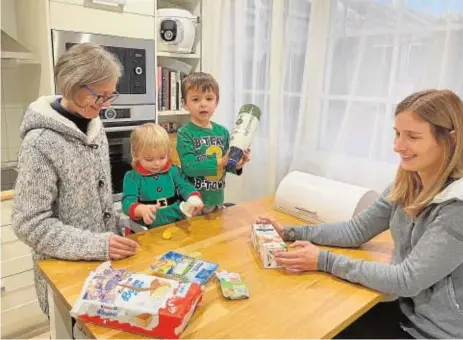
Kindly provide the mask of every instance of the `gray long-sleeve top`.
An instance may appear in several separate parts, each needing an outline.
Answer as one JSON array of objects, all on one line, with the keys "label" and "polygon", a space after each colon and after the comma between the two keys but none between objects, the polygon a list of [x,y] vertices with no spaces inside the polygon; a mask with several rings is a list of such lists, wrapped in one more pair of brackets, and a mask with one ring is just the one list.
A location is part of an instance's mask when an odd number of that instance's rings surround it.
[{"label": "gray long-sleeve top", "polygon": [[344,247],[357,247],[368,241],[385,230],[390,229],[395,245],[391,264],[353,259],[324,250],[319,251],[318,269],[355,283],[386,293],[409,299],[401,299],[402,309],[420,332],[414,336],[456,337],[463,338],[463,178],[452,183],[434,199],[432,203],[415,219],[410,218],[399,204],[391,203],[388,198],[389,188],[367,209],[347,222],[335,223],[318,226],[290,227],[285,228],[284,236],[285,240],[307,240],[320,245]]}]

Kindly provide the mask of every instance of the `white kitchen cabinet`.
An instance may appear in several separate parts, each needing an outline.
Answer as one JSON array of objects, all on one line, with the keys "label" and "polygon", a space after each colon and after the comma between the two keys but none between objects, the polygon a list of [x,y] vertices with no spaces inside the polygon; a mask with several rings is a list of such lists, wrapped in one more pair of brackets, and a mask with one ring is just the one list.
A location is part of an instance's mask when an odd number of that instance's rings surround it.
[{"label": "white kitchen cabinet", "polygon": [[[126,0],[125,4],[122,8],[123,13],[129,13],[142,15],[153,16],[155,15],[155,0]],[[88,0],[49,0],[52,2],[59,2],[74,5],[80,6],[84,7],[86,3],[90,3],[90,7],[92,2]],[[102,6],[103,8],[106,7],[110,10],[114,7],[111,3],[111,1],[103,0],[97,0],[95,4]],[[99,9],[103,11],[105,9]]]},{"label": "white kitchen cabinet", "polygon": [[91,8],[65,2],[50,1],[50,17],[51,29],[68,31],[81,32],[110,35],[123,37],[147,39],[154,39],[155,35],[155,20],[154,16],[142,15],[125,12],[121,13]]},{"label": "white kitchen cabinet", "polygon": [[11,225],[11,211],[13,200],[1,201],[1,331],[0,338],[17,338],[42,333],[48,329],[48,320],[39,307],[34,284],[34,276],[32,255],[29,247],[17,239]]},{"label": "white kitchen cabinet", "polygon": [[17,240],[17,238],[15,234],[11,225],[5,225],[7,226],[2,226],[1,231],[1,242],[2,244],[5,243],[13,242]]},{"label": "white kitchen cabinet", "polygon": [[1,226],[7,226],[11,224],[11,213],[13,204],[13,200],[9,200],[5,201],[1,201],[0,203],[1,215]]},{"label": "white kitchen cabinet", "polygon": [[7,260],[3,260],[1,263],[2,273],[2,279],[25,271],[33,269],[33,261],[31,253],[11,259]]},{"label": "white kitchen cabinet", "polygon": [[[2,292],[1,305],[1,311],[3,312],[8,310],[13,309],[19,305],[22,305],[37,301],[35,289],[33,282],[33,271],[27,271],[27,272],[12,276],[7,279],[3,280],[4,291]],[[16,286],[21,283],[20,287]],[[26,281],[29,284],[25,284]]]},{"label": "white kitchen cabinet", "polygon": [[156,13],[155,6],[155,1],[153,0],[127,0],[125,5],[124,8],[124,12],[131,13],[141,14],[155,16],[155,11]]},{"label": "white kitchen cabinet", "polygon": [[[16,241],[13,241],[2,243],[1,255],[2,257],[2,263],[8,261],[9,261],[29,255],[31,252],[30,247],[29,247],[20,241],[18,240],[14,240]],[[2,275],[3,277],[3,272]]]},{"label": "white kitchen cabinet", "polygon": [[[1,339],[9,338],[14,339],[37,335],[46,332],[49,328],[48,320],[39,307],[37,299],[36,300],[2,311],[1,314]],[[2,301],[3,299],[3,293],[2,295]]]},{"label": "white kitchen cabinet", "polygon": [[[51,43],[49,25],[48,0],[2,0],[1,23],[1,34],[2,38],[1,51],[1,94],[2,98],[1,113],[2,135],[1,142],[1,162],[2,170],[8,171],[16,166],[20,142],[20,126],[24,112],[28,105],[42,95],[49,95],[53,88],[53,76],[51,58]],[[9,189],[13,181],[6,180],[1,189]],[[4,218],[10,218],[2,213],[2,223]]]}]

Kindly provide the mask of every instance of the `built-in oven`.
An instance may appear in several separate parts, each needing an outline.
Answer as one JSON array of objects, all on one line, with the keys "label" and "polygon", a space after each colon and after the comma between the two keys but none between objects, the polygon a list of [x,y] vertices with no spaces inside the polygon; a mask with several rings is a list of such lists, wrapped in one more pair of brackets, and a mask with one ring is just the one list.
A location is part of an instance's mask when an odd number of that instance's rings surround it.
[{"label": "built-in oven", "polygon": [[131,169],[130,146],[130,134],[134,127],[143,123],[155,121],[155,69],[154,40],[128,38],[105,35],[56,30],[52,30],[52,38],[54,62],[55,64],[60,55],[76,44],[87,42],[92,42],[104,47],[118,58],[124,69],[116,89],[121,95],[112,103],[112,107],[100,110],[100,116],[108,138],[111,165],[114,199],[118,200],[121,196],[123,178],[126,172]]},{"label": "built-in oven", "polygon": [[132,169],[131,163],[130,140],[130,129],[125,131],[107,132],[109,148],[109,152],[111,167],[111,175],[113,190],[113,197],[114,201],[120,201],[122,198],[122,190],[123,180],[126,172]]}]

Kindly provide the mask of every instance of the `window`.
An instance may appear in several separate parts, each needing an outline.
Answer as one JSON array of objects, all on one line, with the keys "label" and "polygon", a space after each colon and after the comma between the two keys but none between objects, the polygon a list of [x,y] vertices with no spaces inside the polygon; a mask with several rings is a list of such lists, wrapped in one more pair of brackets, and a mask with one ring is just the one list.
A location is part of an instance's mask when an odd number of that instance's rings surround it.
[{"label": "window", "polygon": [[393,112],[396,104],[412,92],[427,88],[450,88],[463,98],[463,72],[455,71],[463,69],[463,1],[375,0],[333,0],[329,39],[322,104],[318,149],[322,151],[342,154],[382,162],[394,162],[395,158],[391,152]]}]

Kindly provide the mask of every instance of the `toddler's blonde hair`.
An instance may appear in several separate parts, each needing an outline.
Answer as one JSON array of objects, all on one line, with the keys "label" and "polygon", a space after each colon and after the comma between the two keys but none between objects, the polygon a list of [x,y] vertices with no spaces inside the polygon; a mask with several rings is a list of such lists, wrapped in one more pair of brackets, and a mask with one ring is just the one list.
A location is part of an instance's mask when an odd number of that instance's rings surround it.
[{"label": "toddler's blonde hair", "polygon": [[169,136],[166,130],[161,126],[157,124],[153,123],[147,123],[137,127],[132,131],[130,141],[131,147],[132,163],[132,167],[135,167],[136,160],[135,159],[141,155],[151,154],[154,150],[160,150],[165,151],[168,155],[170,147],[170,141]]}]

